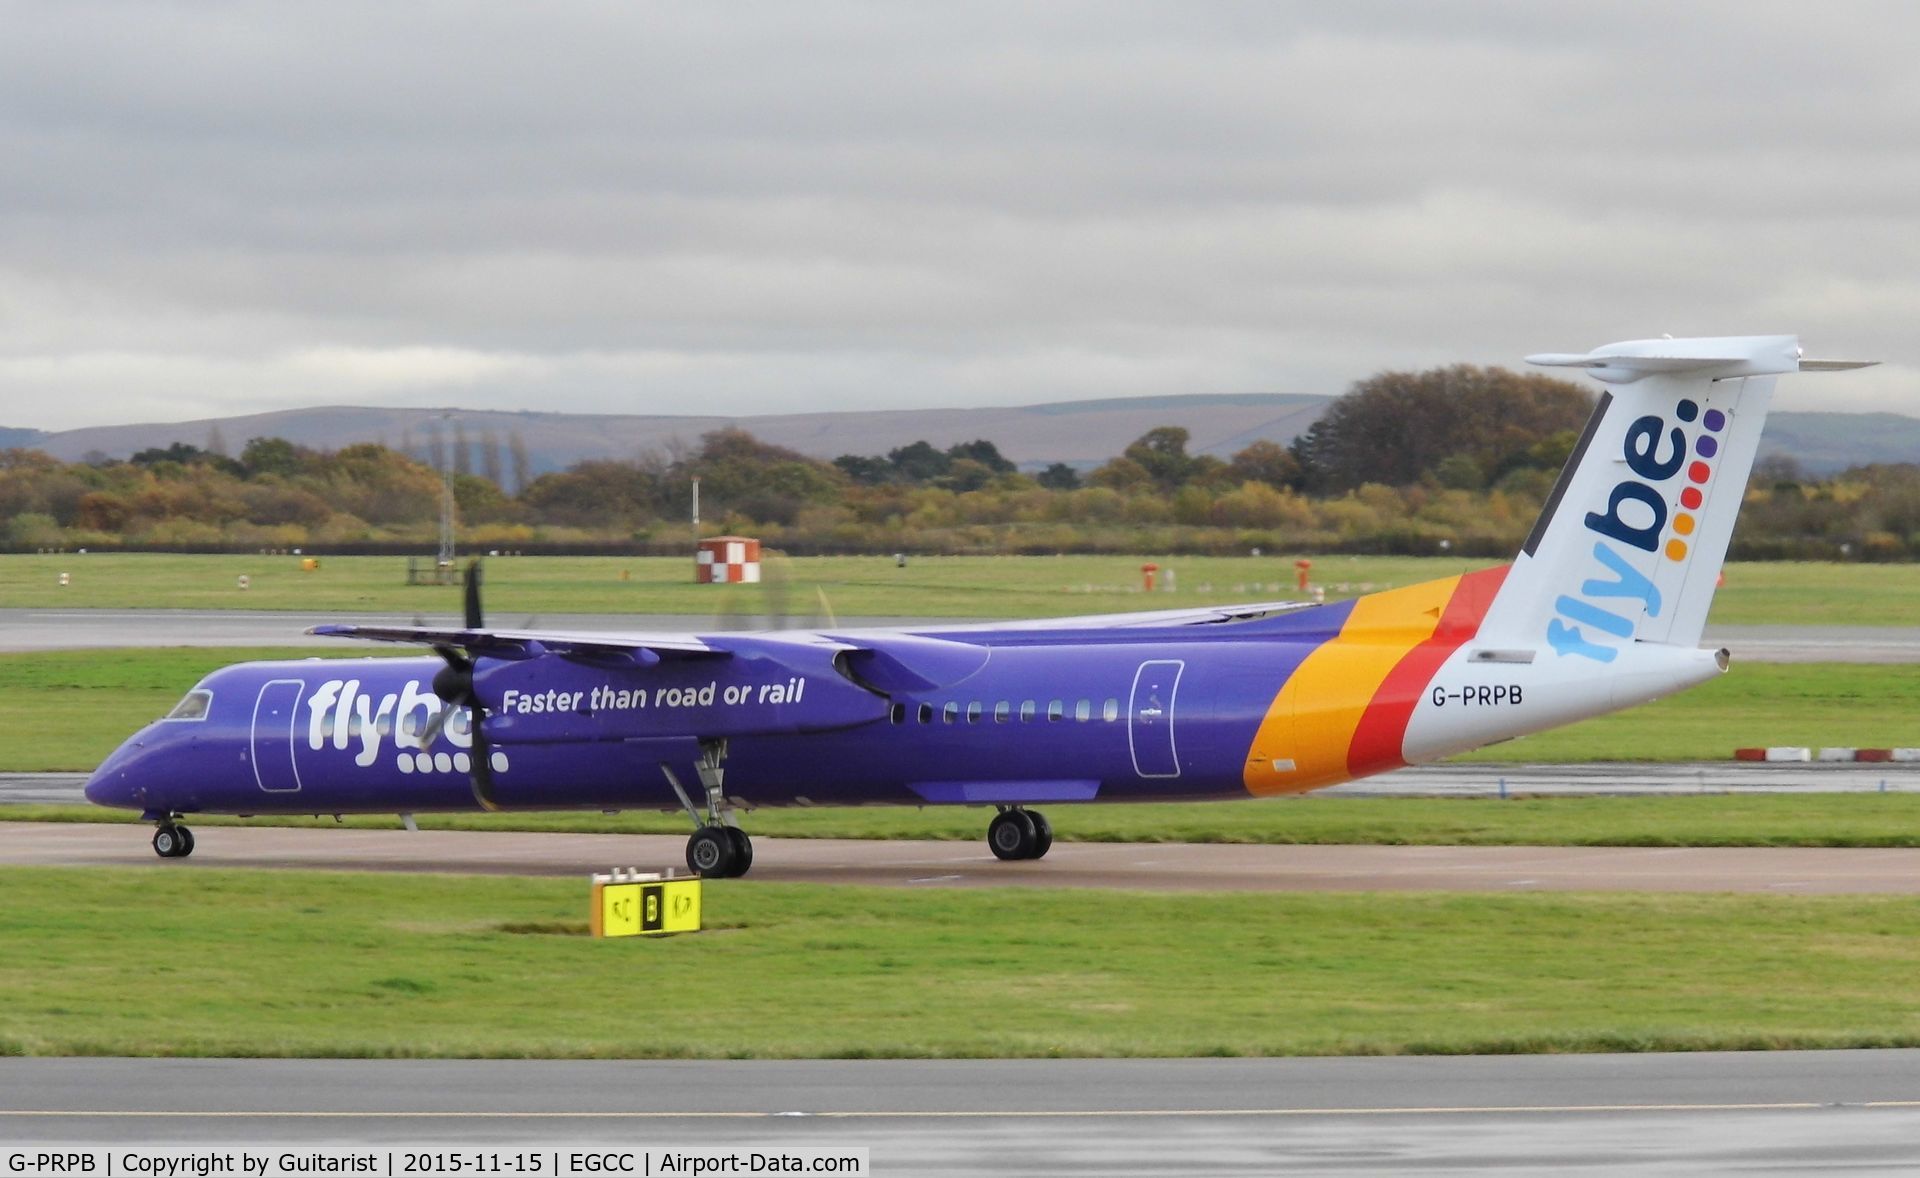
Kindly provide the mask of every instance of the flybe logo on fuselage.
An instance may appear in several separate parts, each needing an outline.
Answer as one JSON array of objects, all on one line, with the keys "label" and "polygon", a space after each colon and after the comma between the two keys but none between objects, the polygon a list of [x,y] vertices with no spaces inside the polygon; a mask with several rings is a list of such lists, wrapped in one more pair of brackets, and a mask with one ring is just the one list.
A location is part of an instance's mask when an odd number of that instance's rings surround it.
[{"label": "flybe logo on fuselage", "polygon": [[362,692],[360,679],[325,679],[303,703],[307,717],[307,747],[318,752],[329,744],[338,750],[353,750],[354,766],[369,767],[380,758],[380,747],[391,736],[397,753],[396,765],[404,773],[439,771],[467,771],[468,752],[474,742],[466,708],[454,708],[439,738],[446,748],[434,755],[420,745],[420,737],[434,716],[447,705],[426,684],[411,678],[401,689],[380,696]]},{"label": "flybe logo on fuselage", "polygon": [[[1648,617],[1659,617],[1663,600],[1651,574],[1663,559],[1674,564],[1686,560],[1699,522],[1698,514],[1728,418],[1720,409],[1701,411],[1698,402],[1683,398],[1675,408],[1675,417],[1687,426],[1698,420],[1701,430],[1689,448],[1686,430],[1656,415],[1640,416],[1626,428],[1622,453],[1631,477],[1620,480],[1610,491],[1604,511],[1586,513],[1583,523],[1596,537],[1591,555],[1598,566],[1577,593],[1559,595],[1545,637],[1556,652],[1610,663],[1619,653],[1616,643],[1632,639],[1641,609]],[[1685,471],[1677,502],[1670,505],[1670,485]]]}]

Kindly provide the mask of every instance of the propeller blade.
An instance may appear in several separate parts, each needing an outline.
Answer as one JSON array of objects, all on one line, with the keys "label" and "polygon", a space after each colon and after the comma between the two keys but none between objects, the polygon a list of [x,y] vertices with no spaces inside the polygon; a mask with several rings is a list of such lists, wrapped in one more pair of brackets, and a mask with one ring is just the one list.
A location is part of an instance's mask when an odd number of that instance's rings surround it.
[{"label": "propeller blade", "polygon": [[484,626],[484,619],[481,602],[481,585],[482,577],[480,560],[476,557],[468,566],[464,590],[464,624],[468,630],[481,630]]},{"label": "propeller blade", "polygon": [[475,800],[485,811],[497,811],[501,808],[494,796],[490,746],[485,735],[484,727],[485,711],[476,704],[471,707],[471,732],[470,779]]},{"label": "propeller blade", "polygon": [[[470,743],[468,759],[470,783],[475,801],[486,811],[497,811],[501,808],[495,798],[491,750],[486,737],[484,723],[486,713],[476,697],[473,677],[477,663],[471,655],[452,645],[437,645],[432,648],[446,665],[433,676],[432,689],[443,705],[431,718],[421,737],[422,749],[430,747],[440,736],[458,708],[466,709]],[[476,557],[467,568],[463,598],[465,628],[476,631],[485,628],[481,599],[481,563]]]},{"label": "propeller blade", "polygon": [[426,727],[420,734],[420,745],[423,750],[429,750],[442,733],[454,709],[452,704],[444,703],[442,707],[432,715]]},{"label": "propeller blade", "polygon": [[774,630],[786,630],[790,623],[790,585],[791,563],[783,553],[763,551],[761,591],[765,603],[767,628]]}]

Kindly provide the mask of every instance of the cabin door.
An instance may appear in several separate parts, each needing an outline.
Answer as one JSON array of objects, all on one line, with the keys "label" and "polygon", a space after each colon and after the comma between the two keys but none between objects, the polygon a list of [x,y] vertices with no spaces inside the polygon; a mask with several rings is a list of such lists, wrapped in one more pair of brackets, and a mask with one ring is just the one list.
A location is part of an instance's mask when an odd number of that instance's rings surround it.
[{"label": "cabin door", "polygon": [[300,782],[294,758],[298,705],[305,686],[300,680],[274,680],[263,685],[257,699],[253,717],[251,737],[251,758],[257,782],[263,791],[281,793],[299,791]]},{"label": "cabin door", "polygon": [[1133,684],[1128,715],[1130,748],[1136,773],[1143,778],[1169,778],[1179,776],[1174,727],[1176,693],[1184,662],[1177,660],[1156,660],[1140,663]]}]

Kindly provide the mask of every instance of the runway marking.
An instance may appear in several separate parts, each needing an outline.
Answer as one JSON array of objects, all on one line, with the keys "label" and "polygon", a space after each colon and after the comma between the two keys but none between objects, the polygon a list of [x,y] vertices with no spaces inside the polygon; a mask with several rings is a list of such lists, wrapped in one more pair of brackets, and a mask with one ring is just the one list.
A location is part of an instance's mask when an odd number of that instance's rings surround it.
[{"label": "runway marking", "polygon": [[1853,1102],[1824,1101],[1488,1106],[1327,1107],[1100,1110],[893,1110],[793,1112],[719,1111],[391,1111],[243,1110],[239,1111],[135,1110],[0,1110],[0,1118],[58,1117],[63,1118],[310,1119],[318,1120],[363,1119],[560,1120],[776,1119],[800,1116],[827,1119],[979,1119],[1180,1118],[1269,1117],[1273,1118],[1539,1114],[1572,1115],[1582,1114],[1812,1111],[1822,1109],[1920,1109],[1920,1099]]}]

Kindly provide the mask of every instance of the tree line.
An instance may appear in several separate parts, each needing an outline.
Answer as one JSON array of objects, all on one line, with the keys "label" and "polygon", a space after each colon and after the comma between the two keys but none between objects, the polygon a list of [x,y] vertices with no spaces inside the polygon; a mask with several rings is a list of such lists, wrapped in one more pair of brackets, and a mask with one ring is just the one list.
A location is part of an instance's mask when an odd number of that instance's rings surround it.
[{"label": "tree line", "polygon": [[[1584,388],[1549,378],[1465,365],[1418,372],[1386,372],[1356,384],[1290,446],[1255,439],[1224,457],[1193,452],[1186,428],[1153,428],[1106,462],[1085,471],[1062,463],[1023,473],[985,438],[941,448],[921,440],[879,455],[846,455],[824,462],[731,428],[704,434],[696,446],[643,454],[627,461],[593,460],[532,478],[517,439],[505,458],[497,445],[476,464],[463,437],[414,453],[369,442],[326,452],[272,437],[249,439],[237,456],[182,443],[111,460],[64,463],[32,449],[0,450],[0,542],[14,549],[141,546],[287,547],[379,543],[431,545],[437,533],[443,482],[451,488],[464,545],[675,543],[686,538],[694,478],[699,478],[706,530],[749,534],[793,551],[1277,551],[1509,554],[1519,546],[1593,406]],[[1879,465],[1817,480],[1776,459],[1757,469],[1735,546],[1740,555],[1901,559],[1920,554],[1920,467]]]}]

